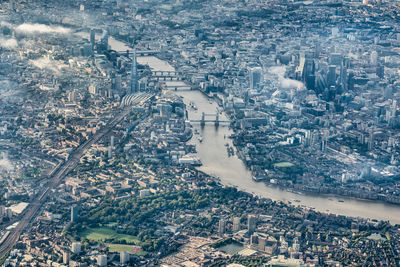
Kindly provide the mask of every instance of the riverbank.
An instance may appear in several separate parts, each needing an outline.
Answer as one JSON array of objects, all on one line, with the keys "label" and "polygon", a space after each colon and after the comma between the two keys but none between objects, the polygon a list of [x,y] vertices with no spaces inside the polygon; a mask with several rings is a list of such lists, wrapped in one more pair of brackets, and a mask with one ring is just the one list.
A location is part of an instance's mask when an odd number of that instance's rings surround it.
[{"label": "riverbank", "polygon": [[291,190],[296,193],[304,193],[318,195],[341,197],[353,198],[354,199],[370,201],[377,201],[397,206],[400,206],[400,202],[396,199],[387,199],[387,197],[382,195],[374,194],[361,191],[357,191],[349,189],[339,188],[326,187],[322,188],[309,188],[299,185],[286,186],[282,185],[269,183],[264,181],[267,186],[275,186],[287,190]]},{"label": "riverbank", "polygon": [[[400,207],[396,205],[385,203],[381,201],[372,201],[340,196],[331,196],[314,194],[305,192],[301,194],[293,192],[289,192],[285,189],[274,186],[269,186],[263,183],[255,182],[252,178],[252,174],[240,159],[235,155],[229,157],[226,151],[226,143],[233,147],[232,139],[226,137],[230,136],[234,132],[228,127],[222,126],[216,127],[211,124],[207,124],[203,127],[193,123],[194,131],[196,128],[204,140],[200,143],[195,139],[189,141],[196,146],[197,152],[203,164],[204,165],[197,169],[215,177],[219,177],[223,185],[236,187],[239,190],[247,192],[260,197],[267,198],[277,201],[290,202],[295,205],[301,205],[321,212],[325,212],[353,217],[358,217],[389,221],[394,224],[400,223]],[[209,112],[216,109],[217,105],[214,101],[211,105],[210,99],[200,91],[176,91],[178,95],[182,96],[184,101],[188,106],[190,102],[196,103],[197,110],[188,109],[189,119],[199,119],[202,112]],[[294,203],[294,200],[299,200],[299,202]],[[225,118],[225,114],[220,115]]]},{"label": "riverbank", "polygon": [[[203,141],[201,143],[193,138],[189,142],[195,144],[200,159],[204,165],[196,168],[207,174],[218,178],[223,185],[235,187],[239,190],[261,197],[271,199],[275,201],[292,202],[295,200],[301,201],[293,204],[315,209],[317,211],[347,216],[389,221],[393,224],[400,223],[400,207],[396,205],[374,201],[334,196],[316,195],[309,193],[299,194],[253,181],[251,172],[245,166],[241,160],[236,155],[228,157],[225,144],[233,146],[231,138],[224,138],[234,134],[231,128],[220,125],[218,128],[213,125],[206,125],[202,128],[197,125],[192,125],[200,132]],[[210,97],[198,90],[178,90],[173,92],[181,96],[187,106],[191,102],[196,104],[198,110],[188,110],[189,117],[196,120],[200,119],[202,111],[207,113],[218,108],[217,102],[210,103]],[[174,71],[175,69],[167,62],[155,57],[138,57],[139,64],[148,64],[154,71]],[[121,45],[119,41],[112,40],[111,45]],[[228,119],[225,114],[222,114],[220,119]],[[339,202],[339,200],[344,200],[344,202]],[[185,84],[181,80],[180,83]]]}]

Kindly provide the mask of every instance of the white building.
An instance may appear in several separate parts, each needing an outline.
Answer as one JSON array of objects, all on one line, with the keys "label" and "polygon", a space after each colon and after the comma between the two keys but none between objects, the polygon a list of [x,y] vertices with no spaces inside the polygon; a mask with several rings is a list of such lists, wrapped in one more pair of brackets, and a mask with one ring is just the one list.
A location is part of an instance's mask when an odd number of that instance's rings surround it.
[{"label": "white building", "polygon": [[103,266],[101,267],[107,266],[107,255],[99,255],[97,258],[97,262],[98,266]]},{"label": "white building", "polygon": [[127,252],[123,251],[121,252],[120,253],[120,261],[121,265],[124,265],[128,263],[130,259],[130,254]]},{"label": "white building", "polygon": [[77,254],[79,254],[81,251],[81,243],[79,242],[73,242],[71,248],[72,253]]}]

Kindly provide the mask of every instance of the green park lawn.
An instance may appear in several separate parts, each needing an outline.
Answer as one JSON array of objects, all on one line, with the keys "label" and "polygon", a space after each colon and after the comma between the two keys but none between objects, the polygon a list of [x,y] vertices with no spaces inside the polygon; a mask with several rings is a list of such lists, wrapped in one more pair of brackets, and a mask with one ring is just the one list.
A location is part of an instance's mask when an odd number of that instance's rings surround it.
[{"label": "green park lawn", "polygon": [[138,255],[138,256],[145,255],[146,253],[146,252],[141,250],[140,247],[131,245],[117,244],[106,244],[109,249],[109,252],[127,252]]},{"label": "green park lawn", "polygon": [[86,239],[99,242],[112,239],[116,242],[119,241],[124,240],[128,243],[135,244],[140,244],[140,242],[135,236],[124,234],[120,234],[118,233],[114,230],[109,228],[103,227],[100,227],[96,228],[91,228],[87,229],[80,233],[80,237],[82,238],[86,238]]}]

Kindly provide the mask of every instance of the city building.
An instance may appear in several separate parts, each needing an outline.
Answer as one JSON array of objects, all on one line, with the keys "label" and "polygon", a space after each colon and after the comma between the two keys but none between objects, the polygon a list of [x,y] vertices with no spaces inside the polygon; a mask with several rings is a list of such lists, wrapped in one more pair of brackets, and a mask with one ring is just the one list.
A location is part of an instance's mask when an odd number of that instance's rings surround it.
[{"label": "city building", "polygon": [[259,89],[262,81],[262,68],[258,66],[254,67],[252,67],[248,69],[249,75],[250,89],[253,90],[255,89]]},{"label": "city building", "polygon": [[247,226],[247,228],[249,235],[252,235],[254,232],[256,228],[256,219],[257,219],[255,215],[248,215]]},{"label": "city building", "polygon": [[225,232],[226,223],[225,219],[220,219],[219,221],[218,232],[220,236],[223,236]]},{"label": "city building", "polygon": [[73,205],[72,207],[71,205],[71,222],[76,222],[78,219],[78,209],[77,205]]},{"label": "city building", "polygon": [[71,246],[71,251],[73,254],[77,254],[81,253],[81,242],[73,242]]},{"label": "city building", "polygon": [[107,255],[99,255],[97,258],[97,262],[98,266],[104,267],[107,266],[108,261],[107,260]]}]

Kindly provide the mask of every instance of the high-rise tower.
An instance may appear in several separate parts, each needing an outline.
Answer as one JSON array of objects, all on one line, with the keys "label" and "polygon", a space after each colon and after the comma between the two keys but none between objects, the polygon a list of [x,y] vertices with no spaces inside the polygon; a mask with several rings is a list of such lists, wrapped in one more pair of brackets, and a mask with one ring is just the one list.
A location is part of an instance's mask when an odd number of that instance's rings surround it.
[{"label": "high-rise tower", "polygon": [[96,45],[95,36],[95,30],[93,29],[91,29],[90,34],[90,39],[91,49],[92,55],[94,55],[95,45]]},{"label": "high-rise tower", "polygon": [[262,83],[262,68],[258,66],[257,67],[253,67],[249,68],[249,75],[250,89],[258,89],[260,86],[261,81]]},{"label": "high-rise tower", "polygon": [[134,49],[132,63],[131,74],[130,89],[131,93],[134,93],[138,91],[138,81],[137,68],[137,64],[136,49]]}]

